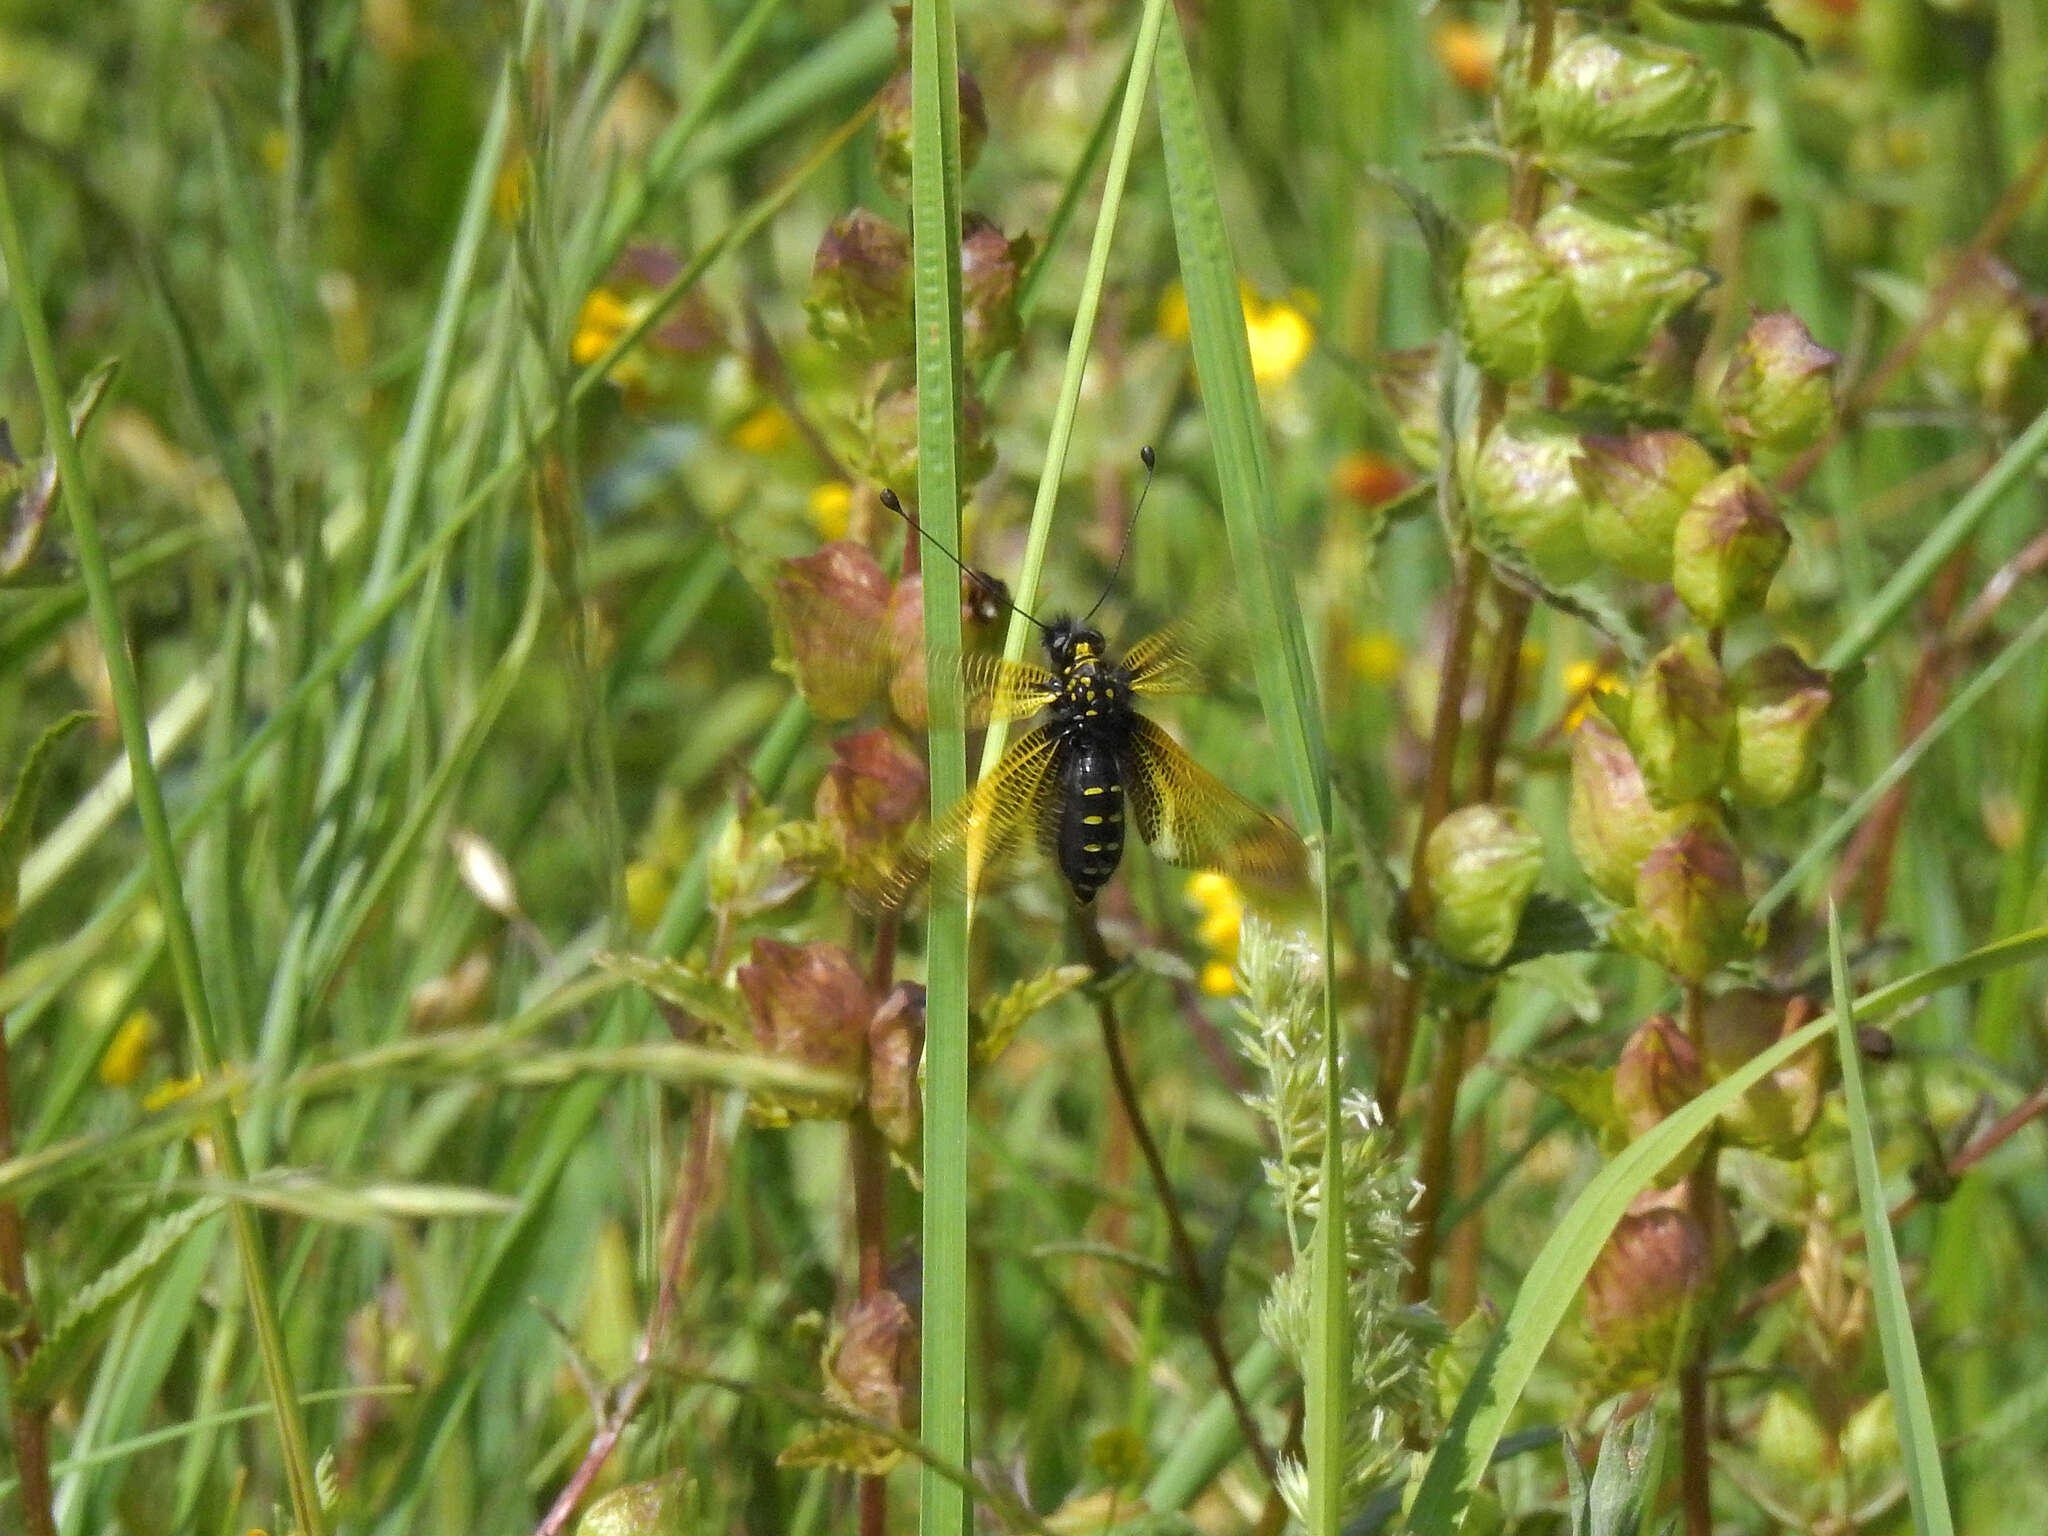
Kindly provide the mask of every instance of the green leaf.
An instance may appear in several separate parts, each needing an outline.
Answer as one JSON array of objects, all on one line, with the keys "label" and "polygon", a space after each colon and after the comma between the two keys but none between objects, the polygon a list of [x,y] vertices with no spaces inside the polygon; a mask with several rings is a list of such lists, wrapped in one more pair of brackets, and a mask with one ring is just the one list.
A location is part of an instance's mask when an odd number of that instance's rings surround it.
[{"label": "green leaf", "polygon": [[982,1011],[980,1035],[975,1044],[976,1064],[985,1065],[1000,1055],[1023,1025],[1034,1015],[1085,983],[1092,974],[1091,967],[1081,964],[1058,965],[1010,986]]},{"label": "green leaf", "polygon": [[656,958],[608,950],[594,957],[597,965],[640,986],[662,1002],[711,1023],[724,1041],[739,1048],[752,1045],[751,1029],[743,1000],[729,987],[713,977],[674,958]]},{"label": "green leaf", "polygon": [[1563,898],[1539,890],[1530,897],[1523,910],[1512,945],[1498,967],[1503,970],[1547,956],[1585,952],[1598,948],[1601,942],[1597,926],[1584,908]]},{"label": "green leaf", "polygon": [[84,1365],[99,1336],[123,1303],[174,1253],[181,1242],[205,1220],[222,1210],[226,1201],[208,1196],[150,1224],[134,1248],[76,1295],[53,1324],[39,1349],[24,1363],[11,1388],[15,1402],[48,1402],[61,1393]]},{"label": "green leaf", "polygon": [[1913,1333],[1910,1301],[1900,1268],[1863,1080],[1853,1001],[1850,994],[1838,915],[1831,903],[1829,910],[1829,955],[1838,1050],[1850,1139],[1869,1264],[1869,1283],[1897,1425],[1908,1490],[1918,1536],[1953,1536],[1953,1525],[1926,1384]]},{"label": "green leaf", "polygon": [[20,771],[4,810],[0,810],[0,936],[11,930],[18,915],[20,871],[28,847],[29,831],[52,752],[73,730],[93,716],[84,712],[73,712],[53,723],[37,739]]}]

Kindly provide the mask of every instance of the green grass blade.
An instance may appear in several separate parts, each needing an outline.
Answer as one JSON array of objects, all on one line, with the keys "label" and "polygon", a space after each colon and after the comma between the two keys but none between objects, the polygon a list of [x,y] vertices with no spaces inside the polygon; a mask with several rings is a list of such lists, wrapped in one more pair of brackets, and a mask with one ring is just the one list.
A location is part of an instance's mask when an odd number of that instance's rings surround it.
[{"label": "green grass blade", "polygon": [[1814,837],[1751,909],[1751,921],[1760,921],[1797,889],[1813,868],[1849,836],[1885,794],[1915,768],[1916,764],[2048,635],[2048,611],[2044,611],[2019,633],[1954,696],[1935,719],[1899,753],[1856,799]]},{"label": "green grass blade", "polygon": [[1862,660],[1908,609],[1957,550],[1974,534],[1986,518],[2032,471],[2037,460],[2048,451],[2048,410],[2044,410],[1965,494],[1893,574],[1826,654],[1821,666],[1830,670],[1844,668]]},{"label": "green grass blade", "polygon": [[[1273,730],[1296,817],[1320,847],[1327,849],[1332,805],[1328,765],[1301,609],[1278,541],[1265,427],[1252,368],[1234,258],[1185,42],[1176,19],[1157,52],[1159,109],[1173,222],[1189,316],[1191,346],[1202,388],[1233,564],[1238,576],[1260,697]],[[1343,1516],[1344,1444],[1350,1383],[1350,1328],[1341,1101],[1344,1085],[1341,1033],[1335,1011],[1331,905],[1326,868],[1319,872],[1324,991],[1324,1129],[1319,1222],[1312,1252],[1311,1357],[1307,1364],[1304,1452],[1309,1484],[1307,1522],[1311,1536],[1335,1536]]]},{"label": "green grass blade", "polygon": [[[1514,1409],[1599,1252],[1630,1203],[1691,1140],[1754,1084],[1837,1027],[1832,1011],[1774,1045],[1625,1148],[1596,1175],[1563,1216],[1529,1268],[1508,1317],[1489,1344],[1433,1452],[1412,1508],[1408,1528],[1416,1536],[1452,1536]],[[1984,946],[1968,955],[1879,988],[1863,999],[1862,1017],[1873,1020],[1949,986],[1963,984],[2048,955],[2048,926]]]},{"label": "green grass blade", "polygon": [[[921,1431],[938,1459],[968,1465],[967,1362],[969,1331],[968,1210],[968,916],[965,902],[937,881],[927,927],[927,1022],[925,1083]],[[915,357],[918,399],[918,513],[926,530],[948,550],[959,550],[961,397],[965,386],[961,323],[959,114],[954,14],[950,0],[916,0],[912,10],[912,212]],[[933,813],[952,807],[965,791],[963,708],[958,676],[944,662],[960,645],[960,608],[953,581],[929,579],[923,586],[931,694],[929,752]],[[920,1529],[924,1536],[965,1536],[970,1522],[969,1500],[927,1463],[920,1469]]]},{"label": "green grass blade", "polygon": [[[190,911],[185,901],[174,839],[149,745],[147,716],[117,601],[94,502],[71,423],[34,275],[27,260],[4,163],[0,158],[0,251],[35,379],[48,441],[60,464],[61,489],[131,771],[134,793],[178,986],[200,1066],[209,1077],[221,1073],[222,1059]],[[280,1327],[272,1278],[254,1214],[238,1207],[231,1222],[279,1437],[295,1516],[305,1536],[320,1536],[327,1528],[315,1485],[309,1444]],[[230,1177],[247,1178],[232,1106],[223,1102],[212,1119],[216,1153]]]},{"label": "green grass blade", "polygon": [[[1069,449],[1115,231],[1165,9],[1164,0],[1147,0],[1130,66],[1058,396],[1051,421],[1045,457],[1035,497],[1024,557],[1013,589],[1016,604],[1006,636],[1004,654],[1011,662],[1021,658],[1034,630],[1024,614],[1034,607],[1066,456]],[[979,772],[986,776],[1000,756],[1007,739],[1007,723],[996,722],[987,733]]]},{"label": "green grass blade", "polygon": [[1909,1298],[1900,1269],[1865,1091],[1838,915],[1831,903],[1829,910],[1829,953],[1838,1054],[1869,1266],[1869,1281],[1915,1525],[1918,1536],[1951,1536],[1954,1529],[1925,1380],[1913,1333]]}]

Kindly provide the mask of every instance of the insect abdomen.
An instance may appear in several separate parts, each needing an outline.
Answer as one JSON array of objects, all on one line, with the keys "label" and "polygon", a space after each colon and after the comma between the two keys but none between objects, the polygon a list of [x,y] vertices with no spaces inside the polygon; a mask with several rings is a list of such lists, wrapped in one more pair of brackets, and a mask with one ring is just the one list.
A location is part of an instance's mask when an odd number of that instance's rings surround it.
[{"label": "insect abdomen", "polygon": [[1057,855],[1061,872],[1081,902],[1087,904],[1116,871],[1124,846],[1124,793],[1115,753],[1104,745],[1086,742],[1074,745],[1067,756],[1061,776]]}]

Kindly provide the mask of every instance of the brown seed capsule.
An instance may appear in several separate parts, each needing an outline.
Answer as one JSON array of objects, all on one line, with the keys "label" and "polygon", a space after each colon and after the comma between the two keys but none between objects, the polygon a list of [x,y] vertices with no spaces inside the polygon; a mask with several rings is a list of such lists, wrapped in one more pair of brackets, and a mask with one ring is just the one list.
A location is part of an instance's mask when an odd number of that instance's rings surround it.
[{"label": "brown seed capsule", "polygon": [[1519,416],[1497,425],[1475,453],[1468,452],[1462,461],[1468,506],[1476,528],[1487,536],[1504,541],[1527,560],[1540,579],[1554,587],[1566,587],[1590,575],[1597,566],[1585,534],[1585,500],[1571,467],[1578,439],[1550,417]]},{"label": "brown seed capsule", "polygon": [[1382,394],[1394,416],[1402,448],[1425,470],[1434,470],[1440,458],[1441,385],[1440,346],[1434,345],[1382,353],[1375,376]]},{"label": "brown seed capsule", "polygon": [[764,936],[753,939],[750,962],[737,969],[736,982],[748,1005],[756,1047],[765,1055],[859,1079],[865,1070],[869,1023],[875,1011],[875,998],[844,948],[825,942],[790,944]]},{"label": "brown seed capsule", "polygon": [[1424,849],[1425,889],[1430,907],[1430,936],[1447,955],[1463,964],[1478,967],[1497,966],[1511,949],[1523,910],[1540,876],[1543,859],[1543,840],[1520,812],[1508,807],[1480,804],[1459,808],[1443,818],[1431,832]]},{"label": "brown seed capsule", "polygon": [[1715,629],[1760,609],[1777,572],[1790,549],[1790,532],[1777,512],[1770,493],[1748,464],[1737,464],[1703,485],[1680,517],[1674,536],[1672,585],[1700,624]]},{"label": "brown seed capsule", "polygon": [[1558,367],[1592,378],[1608,378],[1623,372],[1642,358],[1653,335],[1711,283],[1711,277],[1686,250],[1655,235],[1601,218],[1574,204],[1562,204],[1547,212],[1536,226],[1535,239],[1565,278],[1570,296],[1562,311],[1554,360]]},{"label": "brown seed capsule", "polygon": [[1652,849],[1701,816],[1712,818],[1712,811],[1699,805],[1660,809],[1652,804],[1640,770],[1618,732],[1601,716],[1590,713],[1573,732],[1571,747],[1571,795],[1568,825],[1574,852],[1593,887],[1611,901],[1625,905],[1633,901],[1637,873]]},{"label": "brown seed capsule", "polygon": [[1713,1276],[1713,1259],[1710,1241],[1690,1212],[1652,1196],[1640,1198],[1636,1207],[1622,1217],[1589,1271],[1584,1287],[1586,1327],[1606,1391],[1616,1391],[1663,1378],[1674,1360],[1682,1359],[1706,1322],[1706,1303]]},{"label": "brown seed capsule", "polygon": [[821,780],[814,802],[814,818],[831,832],[847,865],[855,871],[866,869],[893,848],[901,834],[929,808],[929,777],[923,760],[886,727],[834,740],[835,760]]},{"label": "brown seed capsule", "polygon": [[912,346],[912,309],[909,236],[899,227],[866,210],[857,209],[829,226],[817,249],[806,305],[812,332],[851,361],[862,364],[908,357]]},{"label": "brown seed capsule", "polygon": [[1718,792],[1726,773],[1732,738],[1733,718],[1726,681],[1705,638],[1696,632],[1684,634],[1649,661],[1628,699],[1626,734],[1632,754],[1639,765],[1652,803],[1662,808],[1711,798]]},{"label": "brown seed capsule", "polygon": [[805,701],[820,719],[834,721],[854,717],[873,700],[883,679],[885,650],[875,640],[889,602],[890,584],[873,555],[863,546],[844,539],[827,545],[816,554],[780,562],[772,590],[779,637],[788,647],[788,666]]},{"label": "brown seed capsule", "polygon": [[1832,678],[1808,666],[1787,646],[1775,646],[1762,651],[1739,668],[1731,680],[1735,717],[1735,743],[1729,786],[1736,799],[1765,808],[1789,804],[1811,794],[1820,782],[1833,697]]},{"label": "brown seed capsule", "polygon": [[1636,877],[1635,907],[1616,922],[1616,941],[1657,962],[1685,981],[1696,982],[1749,951],[1746,923],[1748,901],[1739,852],[1726,834],[1710,822],[1702,819],[1653,849]]},{"label": "brown seed capsule", "polygon": [[[1703,1091],[1707,1081],[1699,1052],[1672,1017],[1659,1014],[1646,1019],[1626,1040],[1615,1068],[1612,1091],[1615,1106],[1631,1139],[1639,1138]],[[1708,1142],[1702,1132],[1652,1180],[1659,1186],[1669,1185],[1689,1173]]]},{"label": "brown seed capsule", "polygon": [[925,988],[914,983],[897,983],[871,1018],[868,1029],[869,1065],[867,1113],[896,1156],[914,1165],[919,1151],[922,1123],[922,1096],[919,1074],[925,1035]]},{"label": "brown seed capsule", "polygon": [[[879,183],[900,202],[911,201],[912,77],[907,68],[891,78],[877,95],[877,130],[875,167]],[[961,173],[972,169],[987,139],[988,123],[985,100],[975,78],[963,69],[958,75]]]},{"label": "brown seed capsule", "polygon": [[[1818,1044],[1762,1080],[1719,1118],[1722,1132],[1734,1144],[1788,1160],[1801,1156],[1820,1113],[1824,1056]],[[1733,1073],[1808,1017],[1805,1000],[1746,987],[1732,989],[1709,1001],[1702,1021],[1706,1068],[1716,1082]]]},{"label": "brown seed capsule", "polygon": [[1511,221],[1499,219],[1480,228],[1471,239],[1459,279],[1459,307],[1468,348],[1480,365],[1501,378],[1516,380],[1532,377],[1549,363],[1567,294],[1563,277],[1524,227]]},{"label": "brown seed capsule", "polygon": [[963,346],[968,363],[979,364],[1017,345],[1021,332],[1017,298],[1019,281],[1034,249],[1030,235],[1008,236],[981,215],[971,213],[964,216],[961,261]]},{"label": "brown seed capsule", "polygon": [[1680,519],[1696,493],[1715,476],[1718,466],[1706,449],[1686,433],[1665,429],[1617,435],[1583,434],[1572,468],[1586,500],[1585,530],[1588,542],[1599,559],[1633,579],[1659,583],[1671,580],[1674,536]]},{"label": "brown seed capsule", "polygon": [[1732,440],[1784,457],[1799,454],[1819,440],[1834,419],[1834,376],[1840,360],[1837,354],[1815,342],[1803,322],[1788,309],[1757,315],[1739,342],[1722,377],[1717,397],[1722,421]]}]

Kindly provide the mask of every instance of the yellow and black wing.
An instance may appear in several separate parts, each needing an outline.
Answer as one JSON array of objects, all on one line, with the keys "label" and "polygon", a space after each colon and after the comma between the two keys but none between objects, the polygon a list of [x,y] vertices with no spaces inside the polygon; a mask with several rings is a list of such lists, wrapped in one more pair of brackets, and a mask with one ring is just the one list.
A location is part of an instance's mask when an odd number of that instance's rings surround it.
[{"label": "yellow and black wing", "polygon": [[[1058,679],[1047,669],[1025,661],[1012,662],[992,654],[941,652],[941,665],[955,672],[962,682],[964,712],[962,724],[975,729],[994,721],[1026,718],[1046,707],[1059,693]],[[902,654],[891,687],[891,706],[906,723],[919,728],[929,724],[926,657],[922,648]]]},{"label": "yellow and black wing", "polygon": [[1306,849],[1293,829],[1232,790],[1199,765],[1157,724],[1142,716],[1137,719],[1130,748],[1127,793],[1139,833],[1160,858],[1185,867],[1217,870],[1243,882],[1270,888],[1294,887],[1306,879]]},{"label": "yellow and black wing", "polygon": [[[938,864],[944,863],[960,887],[970,892],[978,888],[987,872],[1009,859],[1027,838],[1038,838],[1056,787],[1057,743],[1047,727],[1038,727],[1022,735],[1008,747],[993,769],[972,790],[912,842],[904,854],[874,889],[860,893],[868,905],[883,911],[902,907]],[[942,860],[944,855],[957,847],[962,855],[957,862]]]},{"label": "yellow and black wing", "polygon": [[1153,696],[1207,692],[1217,687],[1226,673],[1233,639],[1241,629],[1233,604],[1213,605],[1200,616],[1179,618],[1132,645],[1122,657],[1122,666],[1130,675],[1130,686],[1136,694]]}]

